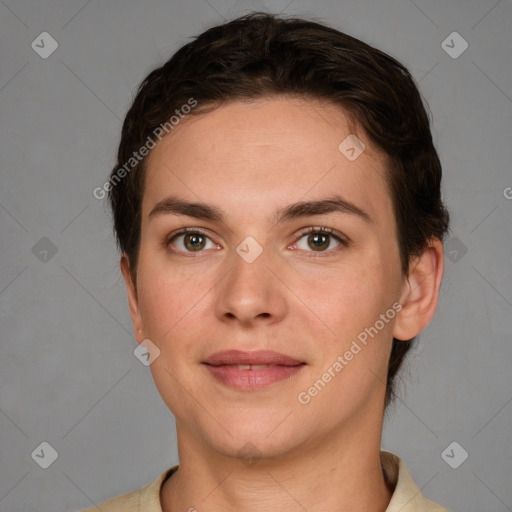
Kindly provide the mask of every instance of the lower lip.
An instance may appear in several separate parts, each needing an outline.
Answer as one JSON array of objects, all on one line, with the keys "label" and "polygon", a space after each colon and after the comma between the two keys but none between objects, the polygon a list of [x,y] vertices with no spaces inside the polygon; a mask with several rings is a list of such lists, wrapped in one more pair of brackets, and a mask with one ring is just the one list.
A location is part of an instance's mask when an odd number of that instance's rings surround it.
[{"label": "lower lip", "polygon": [[216,366],[205,364],[206,367],[215,378],[222,383],[234,388],[244,390],[253,390],[260,389],[280,381],[290,378],[301,370],[305,364],[294,366],[270,366],[265,369],[256,370],[248,369],[239,369],[235,366],[225,365]]}]

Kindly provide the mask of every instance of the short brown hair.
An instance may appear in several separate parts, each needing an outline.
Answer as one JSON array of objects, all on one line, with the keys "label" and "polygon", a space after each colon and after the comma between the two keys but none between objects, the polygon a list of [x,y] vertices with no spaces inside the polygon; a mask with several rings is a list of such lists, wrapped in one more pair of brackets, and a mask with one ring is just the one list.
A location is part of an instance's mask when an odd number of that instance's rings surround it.
[{"label": "short brown hair", "polygon": [[[370,140],[386,159],[387,183],[393,203],[397,227],[402,273],[407,274],[411,259],[424,251],[432,238],[444,239],[448,229],[449,215],[441,199],[441,164],[432,140],[429,118],[416,84],[407,69],[394,58],[358,39],[317,22],[259,12],[255,12],[207,30],[181,48],[162,66],[150,73],[141,84],[124,121],[116,164],[111,174],[111,186],[108,191],[114,222],[114,229],[119,249],[128,256],[132,278],[135,283],[141,228],[141,207],[144,190],[146,157],[137,163],[123,179],[114,183],[112,179],[123,165],[133,157],[133,152],[142,147],[158,127],[167,122],[176,111],[193,97],[199,106],[189,114],[201,114],[230,101],[258,98],[287,94],[322,99],[338,106],[361,126]],[[394,339],[388,369],[385,406],[395,397],[394,379],[415,338],[407,341]]]}]

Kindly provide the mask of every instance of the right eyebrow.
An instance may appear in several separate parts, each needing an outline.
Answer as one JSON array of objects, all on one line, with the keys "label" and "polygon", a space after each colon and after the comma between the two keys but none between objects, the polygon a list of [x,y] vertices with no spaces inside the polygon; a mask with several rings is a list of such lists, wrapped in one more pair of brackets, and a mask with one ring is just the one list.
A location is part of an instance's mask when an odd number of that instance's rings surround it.
[{"label": "right eyebrow", "polygon": [[222,211],[212,206],[202,203],[193,203],[181,200],[178,198],[173,196],[169,196],[160,201],[153,207],[148,216],[150,218],[160,215],[168,214],[183,215],[199,219],[224,222],[224,215]]}]

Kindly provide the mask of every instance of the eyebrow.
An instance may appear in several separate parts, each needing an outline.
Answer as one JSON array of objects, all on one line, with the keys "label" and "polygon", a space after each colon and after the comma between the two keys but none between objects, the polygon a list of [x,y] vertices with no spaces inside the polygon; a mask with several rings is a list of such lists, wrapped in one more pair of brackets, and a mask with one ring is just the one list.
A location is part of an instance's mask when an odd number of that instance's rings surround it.
[{"label": "eyebrow", "polygon": [[[366,222],[370,224],[374,222],[370,215],[359,207],[337,195],[322,200],[310,201],[301,201],[287,206],[278,210],[274,214],[274,223],[280,223],[294,219],[317,215],[325,215],[331,213],[341,213],[357,216]],[[214,221],[225,223],[225,216],[222,210],[214,206],[203,203],[185,201],[175,196],[170,196],[161,200],[153,207],[148,216],[150,219],[160,215],[179,215],[192,217],[198,219]]]}]

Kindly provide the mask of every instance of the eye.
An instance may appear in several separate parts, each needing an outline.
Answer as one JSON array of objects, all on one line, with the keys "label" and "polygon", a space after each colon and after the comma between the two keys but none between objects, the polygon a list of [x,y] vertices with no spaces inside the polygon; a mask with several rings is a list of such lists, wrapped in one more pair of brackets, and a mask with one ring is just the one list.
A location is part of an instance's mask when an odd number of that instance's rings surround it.
[{"label": "eye", "polygon": [[298,241],[294,243],[292,247],[296,247],[309,252],[326,252],[334,248],[342,246],[347,246],[348,242],[340,235],[340,236],[334,234],[334,230],[330,228],[320,227],[311,227],[301,233]]},{"label": "eye", "polygon": [[173,246],[173,249],[179,252],[200,252],[205,249],[219,248],[218,244],[214,244],[206,234],[196,229],[189,229],[185,228],[173,234],[164,242],[164,247]]},{"label": "eye", "polygon": [[[290,247],[310,252],[324,253],[335,249],[341,246],[348,246],[348,241],[340,234],[334,234],[334,229],[323,227],[311,227],[301,231],[299,239]],[[184,228],[172,234],[162,243],[165,248],[173,247],[170,249],[175,252],[190,253],[198,253],[208,249],[220,249],[220,246],[212,241],[207,234],[195,228]]]}]

